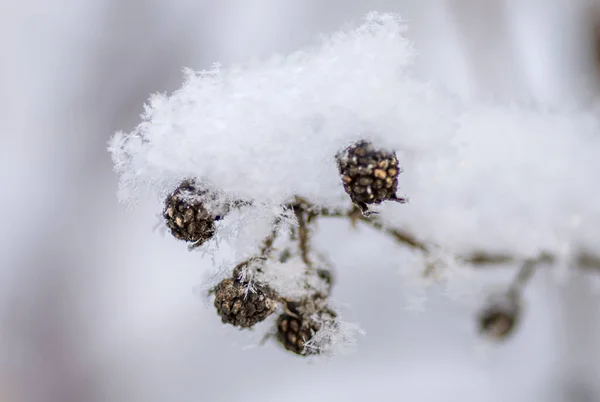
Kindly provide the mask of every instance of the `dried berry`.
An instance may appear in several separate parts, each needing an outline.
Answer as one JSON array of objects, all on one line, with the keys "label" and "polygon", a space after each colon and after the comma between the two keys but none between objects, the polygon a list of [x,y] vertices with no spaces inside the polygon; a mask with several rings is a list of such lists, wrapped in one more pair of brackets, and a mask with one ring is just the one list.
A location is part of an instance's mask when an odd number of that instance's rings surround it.
[{"label": "dried berry", "polygon": [[499,341],[506,339],[513,334],[519,320],[520,314],[520,305],[517,297],[510,295],[498,296],[492,299],[479,314],[478,319],[479,332],[488,338]]},{"label": "dried berry", "polygon": [[306,355],[315,354],[316,350],[307,348],[305,348],[305,345],[319,329],[319,325],[313,321],[302,317],[295,316],[285,313],[280,315],[277,321],[277,339],[282,346],[287,350],[299,355],[306,356]]},{"label": "dried berry", "polygon": [[405,199],[396,196],[398,185],[398,176],[401,171],[395,153],[375,148],[372,143],[362,139],[350,146],[336,156],[339,171],[346,192],[354,203],[366,214],[369,204],[379,204],[384,201],[388,200],[405,203]]},{"label": "dried berry", "polygon": [[214,305],[223,322],[242,328],[249,328],[262,321],[274,312],[276,305],[274,293],[266,286],[255,283],[251,286],[236,278],[227,278],[218,284],[214,289],[215,295]]},{"label": "dried berry", "polygon": [[[166,199],[163,214],[164,219],[172,234],[177,239],[192,243],[193,247],[200,246],[213,237],[215,230],[215,222],[221,219],[227,212],[226,206],[219,206],[215,201],[215,197],[211,198],[206,190],[200,188],[191,180],[185,180]],[[210,205],[206,201],[210,201],[215,205]]]},{"label": "dried berry", "polygon": [[279,316],[276,323],[277,329],[276,337],[278,342],[287,350],[299,355],[304,356],[318,354],[319,350],[313,347],[306,347],[307,343],[312,340],[314,335],[321,329],[321,322],[318,318],[324,316],[335,317],[335,314],[326,305],[326,300],[324,295],[318,294],[313,297],[305,299],[299,302],[291,301],[287,303],[287,312]]}]

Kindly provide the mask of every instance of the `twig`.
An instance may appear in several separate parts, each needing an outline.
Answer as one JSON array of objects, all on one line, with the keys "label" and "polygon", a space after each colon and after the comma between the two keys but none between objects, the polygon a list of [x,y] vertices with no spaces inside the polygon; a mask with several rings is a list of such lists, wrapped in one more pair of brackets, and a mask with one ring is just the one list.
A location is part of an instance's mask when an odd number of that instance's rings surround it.
[{"label": "twig", "polygon": [[427,253],[428,249],[425,243],[421,242],[414,237],[408,233],[399,229],[387,226],[378,219],[373,217],[364,217],[358,219],[368,225],[393,237],[396,241],[409,247]]},{"label": "twig", "polygon": [[398,242],[411,248],[427,252],[427,246],[408,233],[397,228],[386,225],[374,215],[364,216],[357,207],[348,211],[332,210],[324,208],[320,209],[315,208],[322,217],[335,217],[348,218],[353,221],[359,221],[368,225],[393,237]]},{"label": "twig", "polygon": [[262,245],[259,252],[261,257],[269,257],[273,249],[273,245],[278,236],[279,226],[282,220],[278,219],[274,222],[271,233],[263,240]]},{"label": "twig", "polygon": [[595,270],[600,271],[600,257],[591,254],[588,252],[584,251],[579,254],[577,261],[577,265],[581,268],[585,270]]},{"label": "twig", "polygon": [[[355,207],[349,210],[321,208],[312,204],[307,200],[300,197],[296,197],[298,207],[310,212],[315,216],[319,216],[333,218],[343,218],[348,219],[352,222],[361,222],[383,233],[392,237],[398,243],[412,249],[418,250],[427,255],[431,247],[436,246],[420,240],[413,235],[400,229],[385,224],[375,215],[364,216],[359,209]],[[500,265],[513,264],[523,260],[522,258],[512,255],[504,253],[495,253],[482,250],[472,252],[457,256],[457,259],[463,262],[476,267],[481,267],[493,265]],[[582,252],[576,259],[578,267],[583,269],[600,271],[600,257],[593,255],[588,252]],[[555,256],[549,253],[545,253],[535,261],[541,262],[552,263],[555,261]]]},{"label": "twig", "polygon": [[[273,249],[273,245],[278,236],[279,230],[280,219],[276,219],[273,225],[271,232],[268,236],[263,239],[261,247],[258,254],[253,256],[242,262],[235,267],[233,271],[233,276],[239,278],[243,277],[243,269],[251,263],[255,261],[266,261],[272,253]],[[262,272],[262,265],[255,268],[258,272]]]},{"label": "twig", "polygon": [[298,230],[299,246],[302,259],[307,266],[307,267],[312,268],[312,263],[309,257],[309,231],[305,217],[305,211],[301,208],[295,208],[294,210],[298,223]]},{"label": "twig", "polygon": [[538,260],[530,259],[526,259],[520,268],[508,289],[508,294],[519,295],[521,291],[534,274],[537,263],[538,265]]},{"label": "twig", "polygon": [[476,266],[489,265],[498,265],[514,263],[516,259],[512,256],[507,254],[496,254],[490,253],[483,251],[477,251],[470,254],[460,258],[462,262],[472,265]]},{"label": "twig", "polygon": [[541,264],[546,263],[551,263],[555,260],[552,256],[546,253],[542,253],[538,258],[525,260],[514,278],[507,291],[507,295],[518,300],[522,291],[525,286],[533,276],[537,267]]}]

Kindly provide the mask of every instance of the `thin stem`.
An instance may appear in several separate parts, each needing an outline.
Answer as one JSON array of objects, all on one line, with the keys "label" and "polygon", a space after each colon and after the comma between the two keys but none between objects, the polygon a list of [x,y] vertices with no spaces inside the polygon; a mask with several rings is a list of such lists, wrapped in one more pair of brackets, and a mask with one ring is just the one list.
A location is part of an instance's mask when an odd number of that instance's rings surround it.
[{"label": "thin stem", "polygon": [[322,210],[318,210],[306,200],[297,196],[294,203],[289,205],[293,210],[298,222],[297,234],[297,238],[299,246],[301,258],[305,266],[305,286],[307,290],[319,291],[310,283],[310,277],[316,274],[328,284],[327,294],[331,291],[332,284],[332,278],[327,270],[324,270],[320,267],[316,267],[310,257],[310,226],[318,217],[323,216]]},{"label": "thin stem", "polygon": [[470,254],[464,256],[460,258],[462,262],[472,265],[476,266],[489,265],[495,265],[510,264],[515,262],[515,258],[513,256],[506,254],[496,254],[490,253],[483,251],[477,251]]},{"label": "thin stem", "polygon": [[600,257],[596,256],[584,251],[578,256],[577,261],[577,265],[581,268],[587,270],[595,270],[600,271]]},{"label": "thin stem", "polygon": [[[354,207],[348,210],[323,208],[314,205],[304,198],[300,197],[296,197],[294,203],[290,205],[294,210],[299,209],[308,212],[311,219],[318,217],[338,218],[349,219],[352,223],[361,222],[391,237],[398,243],[412,249],[418,250],[426,254],[429,254],[429,243],[419,240],[413,235],[400,229],[385,224],[375,215],[364,216],[358,207]],[[492,265],[500,265],[512,264],[523,260],[516,256],[504,253],[495,253],[482,250],[472,252],[457,256],[458,260],[476,267],[484,267]],[[594,270],[600,272],[600,257],[593,255],[588,252],[582,252],[576,259],[578,267],[588,270]],[[545,253],[534,261],[540,262],[551,263],[555,262],[555,256]]]},{"label": "thin stem", "polygon": [[374,215],[364,216],[358,208],[353,208],[349,211],[333,210],[323,208],[318,210],[320,216],[331,217],[348,218],[354,222],[359,221],[391,236],[398,242],[411,248],[427,252],[427,246],[408,233],[397,228],[386,225]]},{"label": "thin stem", "polygon": [[298,230],[299,246],[302,259],[307,266],[307,267],[312,268],[312,262],[310,261],[309,254],[310,245],[309,242],[309,231],[305,217],[305,211],[301,208],[295,208],[294,212],[297,218],[298,224]]},{"label": "thin stem", "polygon": [[280,220],[278,219],[274,222],[271,233],[263,240],[262,245],[260,249],[260,256],[265,258],[269,256],[272,252],[274,243],[278,236]]},{"label": "thin stem", "polygon": [[554,258],[546,253],[542,253],[538,258],[525,260],[511,284],[508,291],[511,295],[512,294],[518,295],[529,281],[532,277],[538,265],[542,263],[549,263],[553,262]]},{"label": "thin stem", "polygon": [[[254,261],[260,260],[264,261],[268,259],[272,252],[274,243],[278,236],[279,232],[279,225],[282,221],[280,219],[276,219],[273,225],[271,232],[268,236],[263,239],[261,247],[258,254],[249,258],[236,266],[234,269],[234,276],[239,278],[242,276],[243,268],[244,268]],[[262,272],[262,265],[256,268],[257,272]]]},{"label": "thin stem", "polygon": [[[386,225],[375,215],[368,216],[364,216],[359,209],[355,207],[349,210],[320,208],[313,206],[306,200],[302,199],[303,207],[316,212],[318,216],[333,218],[341,218],[348,219],[353,222],[361,222],[381,232],[390,236],[399,243],[410,248],[419,250],[427,254],[429,249],[428,242],[421,241],[411,234],[398,228]],[[478,267],[493,265],[499,265],[514,264],[522,259],[506,253],[495,253],[482,250],[472,252],[457,256],[457,259],[465,263]],[[577,265],[583,269],[600,271],[600,257],[593,255],[588,252],[582,252],[577,258]],[[540,262],[553,263],[555,258],[552,254],[544,253],[540,258]]]},{"label": "thin stem", "polygon": [[379,219],[372,217],[368,218],[363,216],[358,218],[361,221],[368,225],[393,237],[396,241],[409,247],[415,249],[417,249],[426,253],[427,253],[428,249],[425,243],[421,242],[414,237],[408,233],[399,229],[384,225]]},{"label": "thin stem", "polygon": [[509,293],[513,293],[518,294],[523,288],[529,280],[533,275],[535,271],[536,261],[534,260],[528,259],[522,265],[514,279],[509,288]]}]

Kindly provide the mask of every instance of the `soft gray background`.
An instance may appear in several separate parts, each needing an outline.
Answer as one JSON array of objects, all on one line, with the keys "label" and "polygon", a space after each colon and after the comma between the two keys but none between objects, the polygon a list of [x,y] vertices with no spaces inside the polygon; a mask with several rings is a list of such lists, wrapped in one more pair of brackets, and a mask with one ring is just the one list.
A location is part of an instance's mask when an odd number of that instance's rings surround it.
[{"label": "soft gray background", "polygon": [[[515,338],[482,358],[477,352],[477,340],[472,327],[473,310],[431,291],[426,311],[417,315],[404,310],[405,300],[398,285],[401,279],[392,267],[372,266],[369,254],[383,252],[391,246],[348,231],[345,225],[325,227],[321,236],[340,269],[336,297],[350,304],[345,318],[360,323],[367,333],[355,355],[309,364],[274,347],[246,349],[257,337],[227,329],[193,292],[209,263],[173,240],[152,231],[159,205],[152,199],[130,212],[116,202],[116,180],[105,145],[115,129],[131,130],[149,93],[177,89],[182,67],[209,68],[213,62],[230,63],[294,49],[363,16],[368,10],[399,11],[406,19],[420,55],[415,73],[468,98],[517,99],[551,106],[585,100],[596,92],[590,2],[569,0],[511,1],[452,0],[168,0],[25,0],[20,2],[0,0],[0,136],[2,148],[0,160],[0,204],[4,229],[0,231],[0,401],[89,402],[286,401],[600,401],[600,351],[599,298],[585,277],[575,277],[560,285],[551,274],[540,273],[527,291],[528,307],[525,323]],[[506,273],[489,273],[490,283],[508,280]],[[358,255],[345,252],[360,246],[366,251]],[[332,241],[341,237],[349,238],[347,245]]]}]

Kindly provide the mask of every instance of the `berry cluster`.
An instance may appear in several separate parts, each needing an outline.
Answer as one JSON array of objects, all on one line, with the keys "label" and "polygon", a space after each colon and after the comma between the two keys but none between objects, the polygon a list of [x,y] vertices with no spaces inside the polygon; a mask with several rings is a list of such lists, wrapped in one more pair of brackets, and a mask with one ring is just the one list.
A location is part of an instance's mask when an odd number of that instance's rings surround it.
[{"label": "berry cluster", "polygon": [[[237,265],[230,276],[224,279],[210,291],[214,296],[214,306],[222,322],[242,329],[251,328],[277,312],[272,330],[273,338],[286,350],[302,357],[321,353],[320,346],[315,341],[321,331],[337,329],[337,315],[330,306],[329,299],[334,280],[331,270],[322,266],[313,259],[310,242],[311,226],[318,217],[329,217],[348,218],[354,223],[360,221],[391,236],[401,244],[427,253],[427,246],[401,231],[383,224],[368,207],[387,201],[405,203],[406,199],[397,196],[398,178],[401,171],[395,152],[382,149],[365,140],[361,140],[340,151],[335,157],[343,187],[353,205],[350,211],[332,211],[316,207],[300,196],[284,206],[295,214],[298,224],[288,234],[287,243],[277,257],[273,256],[274,244],[280,234],[278,230],[279,221],[275,222],[272,233],[264,240],[263,245],[256,255]],[[164,221],[174,238],[190,243],[190,249],[202,245],[215,236],[216,224],[233,209],[251,205],[251,201],[224,201],[215,192],[191,179],[183,181],[166,199],[163,214]],[[491,299],[478,316],[478,325],[481,333],[491,339],[502,340],[510,336],[518,321],[521,306],[515,288],[501,299]],[[265,271],[269,271],[269,263],[275,261],[285,265],[294,258],[304,266],[306,282],[299,286],[305,290],[301,297],[292,297],[280,293],[266,280]]]},{"label": "berry cluster", "polygon": [[[306,282],[302,285],[305,290],[304,297],[292,298],[279,294],[262,280],[269,261],[273,261],[270,247],[264,247],[259,255],[246,260],[234,268],[232,276],[224,279],[211,290],[214,295],[214,305],[223,323],[242,328],[251,328],[277,311],[279,315],[273,329],[275,340],[287,350],[301,356],[315,355],[320,352],[319,347],[311,344],[315,334],[322,329],[324,322],[334,326],[336,315],[328,305],[328,299],[333,283],[331,272],[325,269],[313,269],[312,263],[305,265]],[[276,259],[281,262],[283,258],[293,258],[289,248]],[[299,240],[292,232],[290,240]],[[270,243],[271,237],[264,242]],[[301,249],[297,249],[298,254],[302,253]]]}]

